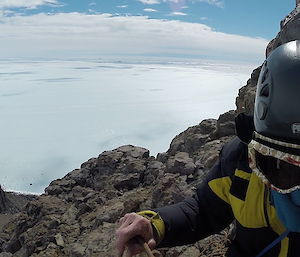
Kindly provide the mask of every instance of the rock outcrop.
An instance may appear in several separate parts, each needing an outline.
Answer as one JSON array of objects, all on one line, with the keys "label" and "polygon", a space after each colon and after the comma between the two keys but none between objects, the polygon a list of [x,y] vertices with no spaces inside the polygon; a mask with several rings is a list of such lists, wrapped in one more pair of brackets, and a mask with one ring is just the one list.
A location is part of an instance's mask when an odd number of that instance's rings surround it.
[{"label": "rock outcrop", "polygon": [[[300,5],[297,5],[295,9],[282,20],[280,24],[280,31],[274,39],[270,41],[266,49],[266,57],[268,57],[271,53],[273,51],[278,47],[283,44],[291,41],[300,39]],[[261,66],[253,70],[251,77],[247,82],[247,84],[239,90],[238,98],[236,98],[237,114],[243,112],[253,113],[254,107],[254,103],[257,83],[259,74],[262,66]]]},{"label": "rock outcrop", "polygon": [[[134,212],[145,209],[150,209],[178,202],[193,194],[195,188],[201,181],[218,157],[219,152],[223,145],[235,136],[234,119],[237,113],[244,112],[253,113],[256,85],[261,67],[257,67],[253,72],[246,85],[240,89],[236,101],[236,109],[220,115],[218,120],[208,119],[195,126],[189,128],[175,137],[172,141],[167,152],[158,154],[156,158],[151,156],[147,149],[129,145],[123,146],[111,151],[106,151],[82,164],[80,168],[72,171],[62,178],[54,181],[46,188],[44,194],[33,199],[27,199],[27,204],[23,210],[17,212],[12,220],[5,225],[0,235],[0,257],[9,256],[23,257],[32,256],[115,256],[115,241],[114,237],[119,218],[128,212]],[[207,256],[220,256],[225,252],[228,241],[232,235],[228,228],[219,235],[215,235],[191,245],[153,251],[155,256]],[[296,38],[299,31],[298,8],[282,22],[282,29],[276,38],[271,41],[267,49],[267,55],[279,45]],[[9,202],[5,193],[0,189],[0,213],[9,211]]]},{"label": "rock outcrop", "polygon": [[25,195],[13,193],[12,192],[8,193],[9,192],[4,192],[0,185],[0,214],[12,214],[20,212],[26,205],[28,201],[32,201],[31,200],[36,197],[33,195]]},{"label": "rock outcrop", "polygon": [[267,47],[266,52],[266,56],[269,56],[270,53],[279,46],[285,43],[295,40],[299,39],[300,35],[299,36],[300,26],[300,19],[299,21],[300,15],[300,7],[298,4],[297,7],[288,15],[281,21],[280,26],[280,30],[276,37],[271,41]]},{"label": "rock outcrop", "polygon": [[237,98],[236,97],[237,114],[244,112],[252,114],[254,110],[254,106],[256,90],[256,87],[259,76],[262,66],[257,67],[259,68],[254,69],[249,80],[248,80],[246,85],[239,89],[239,92]]}]

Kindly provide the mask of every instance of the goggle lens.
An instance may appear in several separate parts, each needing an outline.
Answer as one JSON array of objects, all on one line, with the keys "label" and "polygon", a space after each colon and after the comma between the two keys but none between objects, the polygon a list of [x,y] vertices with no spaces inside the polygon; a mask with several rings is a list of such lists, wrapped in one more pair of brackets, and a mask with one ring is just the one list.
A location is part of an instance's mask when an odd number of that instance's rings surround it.
[{"label": "goggle lens", "polygon": [[300,185],[300,167],[294,165],[273,157],[274,156],[265,156],[255,150],[256,165],[260,172],[262,172],[271,184],[281,189],[289,189],[294,187]]},{"label": "goggle lens", "polygon": [[[300,189],[300,145],[285,143],[280,141],[267,138],[255,132],[255,138],[249,143],[248,147],[249,159],[249,163],[250,167],[262,181],[273,189],[280,193],[285,194],[290,193],[297,189]],[[285,147],[285,149],[290,151],[290,153],[276,149],[278,145],[281,148]],[[294,149],[298,153],[291,153],[290,149]],[[274,146],[272,147],[270,146],[270,142]]]}]

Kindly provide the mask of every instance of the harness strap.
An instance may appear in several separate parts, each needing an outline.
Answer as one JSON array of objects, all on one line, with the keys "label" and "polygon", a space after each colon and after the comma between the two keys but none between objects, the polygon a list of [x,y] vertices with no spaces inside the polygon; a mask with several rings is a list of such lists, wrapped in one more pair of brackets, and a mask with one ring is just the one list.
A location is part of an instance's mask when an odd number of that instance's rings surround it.
[{"label": "harness strap", "polygon": [[262,254],[264,254],[277,244],[287,236],[290,232],[288,229],[287,231],[286,231],[277,238],[264,249],[257,255],[256,256],[256,257],[260,257],[264,255]]}]

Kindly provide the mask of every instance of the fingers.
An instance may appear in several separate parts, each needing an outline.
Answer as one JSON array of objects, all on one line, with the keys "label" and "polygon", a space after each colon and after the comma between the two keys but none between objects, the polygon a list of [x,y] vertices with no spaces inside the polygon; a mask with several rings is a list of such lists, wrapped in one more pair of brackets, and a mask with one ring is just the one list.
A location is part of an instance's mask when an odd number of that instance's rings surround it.
[{"label": "fingers", "polygon": [[139,219],[138,215],[134,213],[130,213],[132,214],[127,214],[122,218],[120,219],[119,224],[119,228],[116,232],[116,245],[118,257],[121,257],[123,254],[126,246],[128,247],[127,254],[129,257],[134,250],[134,253],[139,246],[136,241],[132,240],[135,236],[139,234],[140,228],[138,228],[142,225],[136,224],[132,225],[136,219]]},{"label": "fingers", "polygon": [[138,215],[134,213],[129,213],[131,214],[126,214],[125,216],[120,219],[119,224],[120,228],[124,228],[129,226],[130,225],[134,222]]},{"label": "fingers", "polygon": [[142,246],[133,238],[138,235],[139,235],[148,243],[150,248],[153,250],[156,244],[153,238],[153,232],[151,224],[149,220],[135,213],[125,214],[125,216],[119,220],[119,228],[116,232],[116,245],[118,257],[122,257],[126,246],[127,248],[127,256],[129,257],[142,252],[144,250]]},{"label": "fingers", "polygon": [[126,257],[130,257],[135,255],[144,251],[144,249],[138,242],[138,241],[134,238],[130,240],[128,246],[127,250]]},{"label": "fingers", "polygon": [[150,249],[153,250],[156,246],[156,240],[155,242],[154,238],[151,238],[147,243]]}]

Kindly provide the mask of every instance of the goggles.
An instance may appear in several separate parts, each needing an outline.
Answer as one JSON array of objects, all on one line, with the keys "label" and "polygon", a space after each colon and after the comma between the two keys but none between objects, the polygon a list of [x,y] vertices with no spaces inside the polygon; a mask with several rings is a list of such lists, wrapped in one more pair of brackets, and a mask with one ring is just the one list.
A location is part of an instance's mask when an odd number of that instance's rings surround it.
[{"label": "goggles", "polygon": [[250,167],[263,182],[276,191],[282,194],[290,193],[300,188],[300,145],[288,143],[268,138],[255,132],[253,140],[248,144],[249,162]]}]

